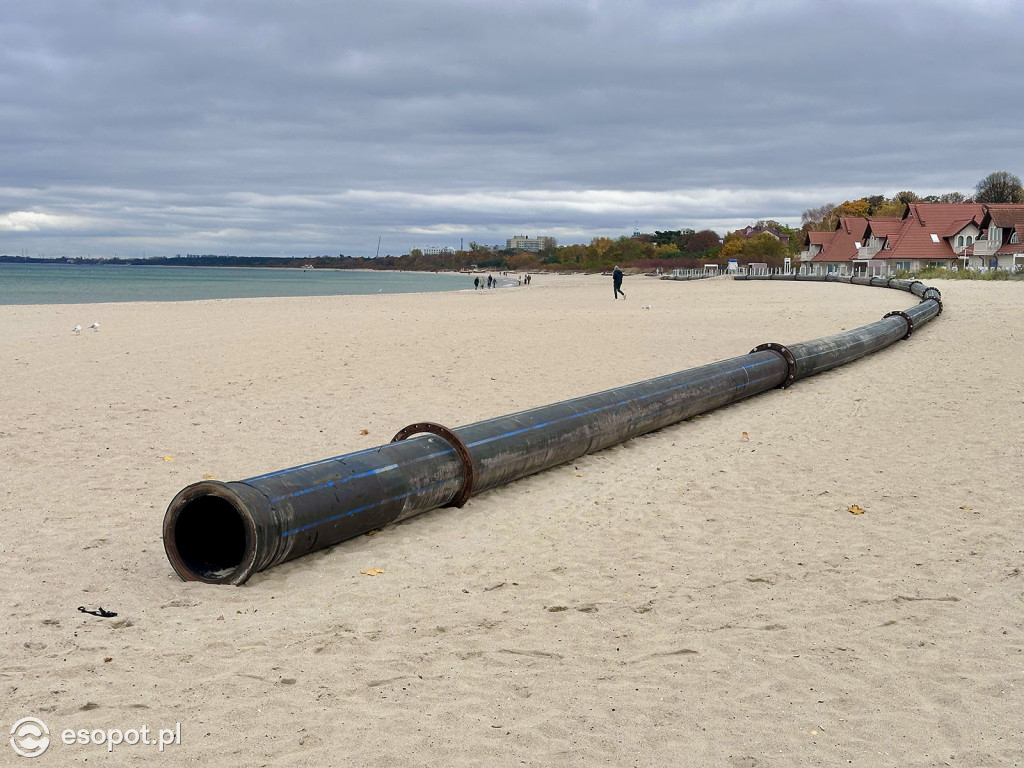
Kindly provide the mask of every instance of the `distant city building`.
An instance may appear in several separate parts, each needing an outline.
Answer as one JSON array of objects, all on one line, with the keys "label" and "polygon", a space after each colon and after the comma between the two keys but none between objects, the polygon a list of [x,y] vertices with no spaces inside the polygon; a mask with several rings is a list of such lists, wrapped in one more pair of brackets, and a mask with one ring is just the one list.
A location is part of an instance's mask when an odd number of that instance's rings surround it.
[{"label": "distant city building", "polygon": [[557,244],[556,239],[552,237],[540,236],[536,238],[532,238],[524,235],[518,235],[507,240],[507,250],[537,252],[544,250],[549,250],[555,248]]},{"label": "distant city building", "polygon": [[455,251],[451,246],[425,246],[419,249],[425,255],[453,254]]}]

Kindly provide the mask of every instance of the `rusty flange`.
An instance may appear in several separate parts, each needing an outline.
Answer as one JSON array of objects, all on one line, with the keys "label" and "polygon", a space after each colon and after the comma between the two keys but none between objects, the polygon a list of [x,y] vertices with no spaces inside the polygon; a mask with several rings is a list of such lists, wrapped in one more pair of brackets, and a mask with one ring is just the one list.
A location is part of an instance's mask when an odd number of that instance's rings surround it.
[{"label": "rusty flange", "polygon": [[402,441],[414,435],[425,433],[433,434],[447,441],[453,448],[461,461],[463,469],[463,482],[459,491],[446,506],[462,507],[469,500],[475,481],[475,466],[471,455],[467,446],[453,431],[442,425],[430,422],[419,422],[407,426],[400,430],[392,439],[392,443]]},{"label": "rusty flange", "polygon": [[797,369],[796,361],[795,357],[789,349],[783,345],[772,342],[757,345],[750,353],[752,354],[760,351],[769,350],[775,352],[783,358],[788,367],[788,374],[786,378],[779,388],[788,388],[795,380]]},{"label": "rusty flange", "polygon": [[914,329],[914,322],[912,317],[904,311],[896,310],[897,311],[892,311],[883,316],[883,319],[893,316],[897,316],[902,317],[906,322],[908,328],[906,334],[901,338],[905,340],[909,339]]}]

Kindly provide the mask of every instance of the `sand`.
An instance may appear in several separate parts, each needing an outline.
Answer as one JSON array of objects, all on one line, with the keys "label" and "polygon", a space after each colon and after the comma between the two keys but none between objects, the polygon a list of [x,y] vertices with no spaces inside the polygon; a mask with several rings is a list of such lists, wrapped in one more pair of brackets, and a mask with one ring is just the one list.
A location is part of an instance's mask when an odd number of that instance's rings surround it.
[{"label": "sand", "polygon": [[[903,292],[834,284],[740,283],[723,278],[690,283],[626,277],[627,301],[612,301],[609,277],[538,276],[530,287],[440,294],[0,308],[0,575],[4,591],[2,687],[5,724],[32,715],[48,724],[53,742],[37,764],[356,766],[834,766],[1024,765],[1024,429],[1024,283],[931,282],[943,292],[946,312],[908,340],[846,367],[767,393],[473,498],[463,509],[440,509],[259,574],[241,588],[181,582],[166,561],[161,539],[162,514],[177,490],[206,476],[234,480],[387,442],[404,425],[425,419],[456,426],[743,354],[762,341],[792,343],[863,325],[917,301]],[[176,728],[181,744],[154,746],[61,744],[63,730]],[[116,619],[80,614],[79,606],[117,611]]]}]

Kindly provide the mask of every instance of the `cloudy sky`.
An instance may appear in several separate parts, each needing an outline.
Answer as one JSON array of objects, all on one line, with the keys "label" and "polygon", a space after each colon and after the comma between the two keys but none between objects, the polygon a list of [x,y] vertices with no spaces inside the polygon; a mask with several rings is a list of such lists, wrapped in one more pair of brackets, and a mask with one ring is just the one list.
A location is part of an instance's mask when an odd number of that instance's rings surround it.
[{"label": "cloudy sky", "polygon": [[58,256],[150,256],[198,253],[272,255],[349,254],[402,253],[423,245],[498,244],[514,234],[553,235],[563,244],[643,230],[711,227],[723,233],[763,217],[798,225],[803,209],[868,194],[970,192],[980,178],[997,169],[1024,175],[1023,3],[1018,0],[407,0],[145,0],[0,0],[0,253]]}]

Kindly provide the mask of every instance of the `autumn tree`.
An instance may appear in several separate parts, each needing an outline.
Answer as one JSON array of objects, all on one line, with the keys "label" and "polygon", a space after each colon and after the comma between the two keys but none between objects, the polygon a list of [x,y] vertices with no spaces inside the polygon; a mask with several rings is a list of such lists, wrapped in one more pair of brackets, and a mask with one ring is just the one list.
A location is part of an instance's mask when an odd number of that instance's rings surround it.
[{"label": "autumn tree", "polygon": [[718,233],[712,230],[706,229],[694,233],[688,238],[683,249],[686,253],[693,254],[706,254],[722,246],[722,240]]},{"label": "autumn tree", "polygon": [[870,207],[867,199],[861,197],[861,199],[850,201],[845,201],[834,209],[834,212],[837,217],[849,217],[860,218],[869,216]]},{"label": "autumn tree", "polygon": [[1008,172],[1002,171],[991,173],[975,185],[975,201],[979,203],[1024,203],[1024,188],[1019,177]]},{"label": "autumn tree", "polygon": [[603,260],[604,254],[614,245],[614,241],[606,237],[594,237],[587,249],[589,257],[590,255],[593,261],[599,261]]},{"label": "autumn tree", "polygon": [[509,255],[506,260],[509,268],[515,271],[526,271],[535,270],[541,262],[540,254],[527,251],[518,251]]},{"label": "autumn tree", "polygon": [[832,203],[826,203],[821,206],[805,210],[802,215],[801,219],[804,229],[817,230],[830,230],[834,229],[838,220],[838,216],[835,212],[836,206]]},{"label": "autumn tree", "polygon": [[556,254],[560,263],[570,265],[577,265],[585,263],[588,259],[588,248],[580,244],[573,244],[556,249]]},{"label": "autumn tree", "polygon": [[719,254],[720,258],[727,260],[730,259],[737,259],[743,255],[743,250],[744,242],[742,238],[738,238],[729,239],[727,234],[725,242]]}]

